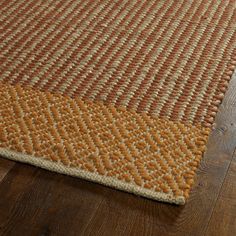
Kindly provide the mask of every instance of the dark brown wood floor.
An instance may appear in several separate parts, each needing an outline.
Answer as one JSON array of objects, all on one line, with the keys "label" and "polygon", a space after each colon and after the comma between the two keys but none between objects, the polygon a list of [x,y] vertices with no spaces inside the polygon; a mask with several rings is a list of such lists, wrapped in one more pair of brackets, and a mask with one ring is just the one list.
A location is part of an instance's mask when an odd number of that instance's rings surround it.
[{"label": "dark brown wood floor", "polygon": [[216,119],[216,124],[208,144],[208,150],[201,164],[194,187],[189,200],[185,206],[177,206],[153,201],[79,179],[54,173],[24,164],[17,163],[0,158],[0,235],[93,235],[104,235],[113,236],[117,235],[158,236],[172,235],[201,236],[232,236],[236,235],[236,155],[235,151],[236,145],[236,74],[235,74]]}]

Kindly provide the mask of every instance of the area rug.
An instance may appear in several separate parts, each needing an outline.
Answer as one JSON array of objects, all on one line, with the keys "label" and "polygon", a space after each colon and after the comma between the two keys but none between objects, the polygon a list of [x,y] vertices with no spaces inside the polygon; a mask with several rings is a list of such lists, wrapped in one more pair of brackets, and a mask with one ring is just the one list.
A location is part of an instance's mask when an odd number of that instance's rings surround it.
[{"label": "area rug", "polygon": [[192,1],[156,0],[31,0],[1,0],[0,6],[0,156],[35,165],[53,171],[79,177],[160,201],[179,204],[185,203],[193,184],[196,170],[204,153],[209,135],[219,106],[223,98],[236,63],[236,0],[196,0]]}]

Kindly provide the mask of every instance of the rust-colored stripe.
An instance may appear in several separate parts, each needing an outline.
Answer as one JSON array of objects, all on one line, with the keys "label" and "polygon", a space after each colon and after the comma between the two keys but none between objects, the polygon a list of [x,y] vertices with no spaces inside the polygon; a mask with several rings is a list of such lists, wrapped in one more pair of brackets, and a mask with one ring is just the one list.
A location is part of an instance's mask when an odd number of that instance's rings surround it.
[{"label": "rust-colored stripe", "polygon": [[211,126],[219,104],[226,90],[228,81],[236,65],[235,55],[236,41],[236,5],[234,0],[222,1],[218,0],[176,1],[171,0],[165,1],[146,0],[140,1],[131,0],[108,1],[83,1],[68,0],[62,1],[23,0],[15,1],[3,1],[0,6],[0,81],[31,86],[37,89],[85,99],[102,100],[107,104],[111,103],[117,106],[121,105],[138,112],[146,112],[151,115],[192,124],[200,123],[206,126]]}]

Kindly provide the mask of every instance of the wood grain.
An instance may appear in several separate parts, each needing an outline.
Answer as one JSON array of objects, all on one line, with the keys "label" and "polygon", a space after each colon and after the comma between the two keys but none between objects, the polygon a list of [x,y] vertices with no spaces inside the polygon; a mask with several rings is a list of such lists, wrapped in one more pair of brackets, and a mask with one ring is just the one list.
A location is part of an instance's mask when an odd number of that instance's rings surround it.
[{"label": "wood grain", "polygon": [[[236,73],[230,84],[229,89],[221,106],[216,119],[216,123],[208,144],[208,149],[198,171],[196,181],[189,200],[185,206],[178,206],[157,202],[79,179],[50,172],[34,167],[18,163],[13,166],[0,184],[0,235],[110,235],[165,235],[184,235],[188,236],[213,235],[236,235],[235,223],[236,213],[236,192],[235,188],[236,174],[236,159],[233,155],[236,145]],[[0,161],[0,166],[5,165]]]},{"label": "wood grain", "polygon": [[0,194],[1,198],[0,203],[0,228],[3,235],[19,235],[19,232],[24,235],[48,235],[52,233],[54,235],[67,235],[68,230],[71,235],[77,235],[78,230],[81,231],[98,207],[103,197],[101,188],[96,188],[92,185],[86,185],[80,180],[76,181],[71,177],[61,175],[40,169],[34,168],[30,166],[21,164],[16,164],[16,165],[3,181],[0,187]]},{"label": "wood grain", "polygon": [[0,158],[0,182],[3,180],[6,175],[14,165],[15,163],[6,159]]},{"label": "wood grain", "polygon": [[211,218],[207,229],[206,235],[211,236],[219,235],[222,236],[232,235],[236,235],[236,153],[235,153],[227,175],[224,182],[217,202],[215,207]]}]

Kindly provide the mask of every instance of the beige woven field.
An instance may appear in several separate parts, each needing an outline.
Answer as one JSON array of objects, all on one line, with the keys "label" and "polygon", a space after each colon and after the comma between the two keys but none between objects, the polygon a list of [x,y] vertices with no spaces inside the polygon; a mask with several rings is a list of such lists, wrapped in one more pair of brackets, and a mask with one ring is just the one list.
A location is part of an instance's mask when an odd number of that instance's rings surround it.
[{"label": "beige woven field", "polygon": [[83,178],[151,198],[172,203],[184,204],[189,195],[195,173],[206,147],[207,140],[216,114],[236,64],[236,1],[217,1],[201,0],[192,1],[116,0],[98,0],[94,1],[86,0],[45,1],[39,0],[12,0],[0,2],[0,153],[4,157],[36,165],[50,170]]}]

